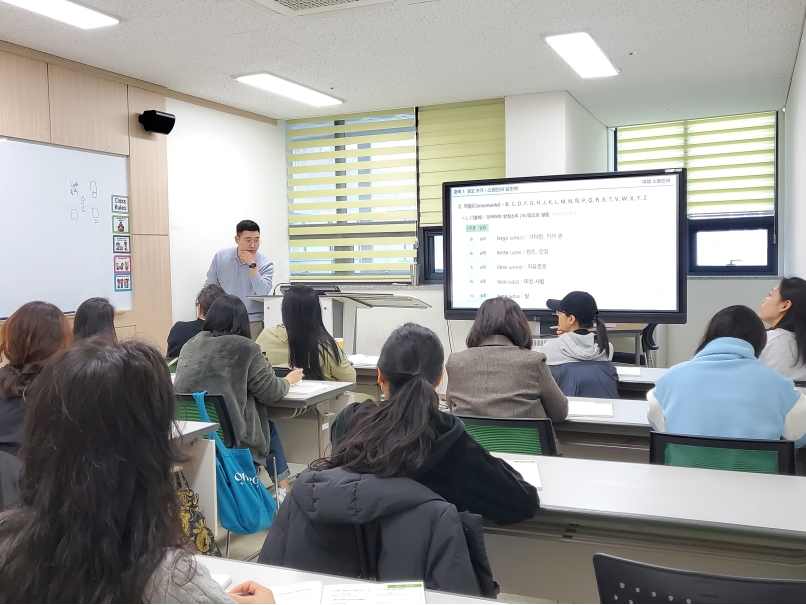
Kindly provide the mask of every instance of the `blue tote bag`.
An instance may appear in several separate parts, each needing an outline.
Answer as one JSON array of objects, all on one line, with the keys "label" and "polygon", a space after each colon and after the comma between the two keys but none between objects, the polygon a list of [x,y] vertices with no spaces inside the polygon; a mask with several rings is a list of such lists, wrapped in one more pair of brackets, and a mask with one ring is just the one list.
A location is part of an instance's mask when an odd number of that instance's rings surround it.
[{"label": "blue tote bag", "polygon": [[[276,510],[276,503],[266,488],[260,481],[249,449],[226,448],[215,431],[207,435],[216,442],[217,503],[220,523],[224,528],[237,534],[248,535],[267,529],[272,523]],[[205,392],[193,393],[202,421],[210,422],[204,403]]]}]

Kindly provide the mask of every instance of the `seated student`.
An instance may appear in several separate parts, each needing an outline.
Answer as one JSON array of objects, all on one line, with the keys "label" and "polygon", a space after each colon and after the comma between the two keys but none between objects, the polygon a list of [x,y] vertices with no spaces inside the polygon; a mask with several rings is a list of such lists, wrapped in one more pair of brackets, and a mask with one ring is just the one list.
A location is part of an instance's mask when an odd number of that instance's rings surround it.
[{"label": "seated student", "polygon": [[806,280],[795,277],[782,279],[781,283],[773,289],[764,300],[759,312],[760,318],[770,326],[767,335],[767,343],[759,358],[759,362],[776,370],[787,378],[798,381],[806,381]]},{"label": "seated student", "polygon": [[314,289],[303,285],[293,285],[284,294],[281,306],[283,324],[264,330],[258,337],[256,341],[272,365],[276,367],[301,367],[308,378],[319,380],[354,382],[356,378],[356,372],[334,339],[327,331],[324,325],[319,299]]},{"label": "seated student", "polygon": [[458,510],[479,514],[500,525],[519,523],[534,516],[538,508],[537,491],[505,462],[491,455],[465,431],[463,423],[453,415],[439,410],[439,398],[435,390],[442,378],[443,350],[440,340],[431,330],[408,322],[393,332],[383,346],[378,364],[378,381],[386,400],[378,404],[371,400],[350,404],[335,419],[331,429],[333,455],[330,463],[359,472],[389,476],[390,471],[413,478],[456,506]]},{"label": "seated student", "polygon": [[480,307],[466,340],[467,350],[451,354],[446,365],[448,380],[446,403],[454,414],[508,418],[549,418],[554,422],[564,421],[568,412],[568,401],[558,386],[546,364],[546,355],[532,350],[533,338],[528,321],[520,306],[510,298],[498,297],[484,301]]},{"label": "seated student", "polygon": [[656,383],[656,387],[647,394],[649,405],[648,419],[655,429],[662,432],[700,436],[776,440],[782,438],[795,441],[799,447],[806,441],[806,398],[794,388],[793,381],[759,362],[757,358],[765,346],[766,334],[761,320],[750,308],[738,305],[720,310],[710,321],[694,357],[669,369]]},{"label": "seated student", "polygon": [[0,371],[0,450],[16,455],[20,447],[25,429],[26,405],[26,390],[42,370],[48,360],[71,345],[73,339],[67,318],[55,305],[35,300],[24,305],[12,314],[0,327],[0,360],[9,362]]},{"label": "seated student", "polygon": [[295,369],[285,378],[277,377],[256,343],[251,340],[247,308],[237,296],[223,294],[212,304],[206,316],[202,331],[186,343],[179,356],[174,384],[178,393],[191,393],[204,391],[224,397],[240,447],[250,447],[255,465],[266,466],[268,452],[275,453],[279,482],[277,487],[281,501],[287,492],[290,474],[279,437],[273,422],[268,419],[266,407],[284,397],[291,386],[302,378],[302,369]]},{"label": "seated student", "polygon": [[107,298],[95,297],[81,303],[75,313],[73,328],[73,336],[75,341],[79,341],[101,333],[109,335],[116,339],[116,334],[114,325],[115,309]]},{"label": "seated student", "polygon": [[[81,343],[48,364],[26,394],[30,414],[21,452],[20,508],[0,514],[0,602],[28,602],[227,603],[235,601],[274,602],[269,591],[258,586],[237,586],[229,596],[184,547],[172,470],[179,457],[171,433],[174,423],[175,397],[167,368],[159,351],[145,343],[90,339]],[[254,597],[237,596],[247,589]]]},{"label": "seated student", "polygon": [[202,288],[196,299],[197,319],[192,321],[184,322],[176,322],[169,332],[167,343],[167,358],[174,359],[178,357],[185,343],[202,331],[205,317],[213,303],[221,295],[226,292],[217,284],[208,284]]},{"label": "seated student", "polygon": [[550,299],[546,304],[548,308],[555,311],[558,317],[557,338],[549,340],[541,349],[554,377],[564,394],[568,396],[587,397],[618,398],[618,375],[612,362],[613,348],[610,343],[604,322],[598,320],[599,311],[595,300],[588,292],[574,291],[565,296],[562,300]]}]

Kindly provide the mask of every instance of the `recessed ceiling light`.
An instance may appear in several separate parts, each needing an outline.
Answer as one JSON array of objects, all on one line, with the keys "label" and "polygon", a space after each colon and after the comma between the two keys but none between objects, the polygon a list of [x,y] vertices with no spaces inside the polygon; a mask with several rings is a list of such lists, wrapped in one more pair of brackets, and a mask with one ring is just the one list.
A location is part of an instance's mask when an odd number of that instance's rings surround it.
[{"label": "recessed ceiling light", "polygon": [[289,81],[267,73],[260,73],[236,77],[237,81],[317,107],[342,104],[341,100],[335,98]]},{"label": "recessed ceiling light", "polygon": [[620,72],[595,42],[590,35],[584,32],[574,33],[547,37],[546,42],[583,78],[590,78],[612,76],[616,75]]},{"label": "recessed ceiling light", "polygon": [[119,20],[115,18],[101,13],[94,10],[66,0],[0,0],[7,3],[62,22],[84,29],[90,29],[118,24]]}]

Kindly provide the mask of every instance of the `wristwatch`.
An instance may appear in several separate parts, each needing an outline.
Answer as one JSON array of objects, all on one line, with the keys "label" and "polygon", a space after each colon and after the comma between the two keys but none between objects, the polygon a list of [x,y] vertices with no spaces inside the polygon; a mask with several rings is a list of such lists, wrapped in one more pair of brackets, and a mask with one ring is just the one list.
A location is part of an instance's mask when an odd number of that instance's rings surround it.
[{"label": "wristwatch", "polygon": [[248,268],[252,269],[257,268],[257,264],[254,262],[250,264],[249,263]]}]

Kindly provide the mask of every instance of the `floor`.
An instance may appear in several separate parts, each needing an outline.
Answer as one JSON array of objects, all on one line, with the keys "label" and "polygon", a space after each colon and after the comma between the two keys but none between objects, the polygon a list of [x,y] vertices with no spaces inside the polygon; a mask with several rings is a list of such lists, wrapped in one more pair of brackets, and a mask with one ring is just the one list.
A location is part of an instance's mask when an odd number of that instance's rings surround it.
[{"label": "floor", "polygon": [[[256,561],[259,552],[264,542],[269,529],[255,534],[245,535],[231,534],[228,558],[236,560],[245,560]],[[557,603],[557,601],[547,600],[512,594],[502,593],[498,597],[498,601],[514,603],[528,603],[551,604]],[[307,467],[289,462],[293,484],[293,479]],[[224,538],[219,545],[223,554],[226,547],[226,541]],[[261,476],[262,481],[272,483]]]}]

